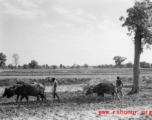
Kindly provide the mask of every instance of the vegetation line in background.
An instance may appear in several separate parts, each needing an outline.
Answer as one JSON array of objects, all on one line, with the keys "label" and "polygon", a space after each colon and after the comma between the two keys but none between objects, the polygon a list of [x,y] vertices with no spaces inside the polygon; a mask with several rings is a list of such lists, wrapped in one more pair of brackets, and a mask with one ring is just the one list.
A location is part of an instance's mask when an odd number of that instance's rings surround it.
[{"label": "vegetation line in background", "polygon": [[[127,64],[122,64],[127,58],[119,56],[115,56],[113,59],[115,63],[115,65],[111,64],[104,64],[93,66],[89,66],[88,64],[80,65],[73,64],[72,66],[66,66],[62,64],[58,65],[60,66],[54,65],[49,65],[47,64],[41,65],[40,66],[36,60],[32,60],[31,62],[27,64],[19,65],[19,55],[17,54],[13,54],[12,59],[13,57],[13,64],[10,64],[6,65],[6,61],[7,61],[6,57],[7,56],[2,53],[0,53],[0,68],[3,69],[60,69],[58,68],[63,69],[72,69],[70,68],[75,69],[73,68],[77,69],[84,68],[84,69],[91,68],[133,68],[133,64],[131,62],[125,63]],[[152,63],[148,63],[148,62],[143,61],[141,62],[140,63],[140,67],[143,68],[152,68]]]}]

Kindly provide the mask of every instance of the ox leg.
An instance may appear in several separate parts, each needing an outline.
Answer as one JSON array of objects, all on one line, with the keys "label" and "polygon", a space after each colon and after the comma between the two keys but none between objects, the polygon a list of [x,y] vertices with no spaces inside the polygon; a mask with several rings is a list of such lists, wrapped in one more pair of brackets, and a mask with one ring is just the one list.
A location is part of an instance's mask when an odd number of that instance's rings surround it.
[{"label": "ox leg", "polygon": [[25,97],[22,95],[21,94],[20,102],[18,106],[19,108],[20,106],[21,102],[22,104],[22,99]]},{"label": "ox leg", "polygon": [[46,96],[44,94],[40,94],[40,96],[42,100],[41,99],[40,106],[42,104],[44,99],[46,100]]},{"label": "ox leg", "polygon": [[41,97],[42,99],[40,103],[40,106],[43,102],[44,97]]},{"label": "ox leg", "polygon": [[40,102],[40,99],[38,94],[37,98],[37,102]]},{"label": "ox leg", "polygon": [[104,103],[105,101],[104,93],[102,94],[103,100]]},{"label": "ox leg", "polygon": [[[45,93],[44,95],[41,96],[42,100],[40,104],[40,106],[43,102],[43,100],[46,104],[48,104]],[[44,101],[44,100],[45,100],[46,101]]]},{"label": "ox leg", "polygon": [[103,98],[103,101],[105,101],[104,93],[100,93],[99,95],[97,92],[97,99],[100,94]]},{"label": "ox leg", "polygon": [[44,95],[45,103],[48,104],[45,93]]},{"label": "ox leg", "polygon": [[17,104],[19,97],[19,95],[17,95],[16,102]]},{"label": "ox leg", "polygon": [[97,103],[98,100],[98,96],[97,94],[95,102],[96,101]]},{"label": "ox leg", "polygon": [[99,94],[97,92],[96,97],[96,101],[95,99],[96,103],[98,100]]},{"label": "ox leg", "polygon": [[44,101],[47,105],[47,103],[46,95],[45,94],[41,95],[43,96],[43,100],[46,100]]},{"label": "ox leg", "polygon": [[113,100],[115,99],[114,92],[110,93],[112,94]]},{"label": "ox leg", "polygon": [[27,101],[28,106],[29,105],[29,101],[28,96],[27,94],[25,97]]},{"label": "ox leg", "polygon": [[[42,98],[42,100],[40,104],[41,106],[42,102],[44,101],[47,104],[47,99],[46,99],[46,95],[45,94],[42,94],[40,96]],[[44,101],[45,100],[45,101]]]}]

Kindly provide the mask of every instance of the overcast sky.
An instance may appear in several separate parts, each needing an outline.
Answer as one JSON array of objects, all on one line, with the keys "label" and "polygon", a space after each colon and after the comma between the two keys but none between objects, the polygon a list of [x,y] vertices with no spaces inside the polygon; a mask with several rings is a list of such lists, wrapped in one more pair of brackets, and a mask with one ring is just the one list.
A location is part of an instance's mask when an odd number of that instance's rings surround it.
[{"label": "overcast sky", "polygon": [[[82,65],[86,63],[90,65],[109,64],[114,64],[113,57],[118,56],[126,57],[127,58],[126,62],[133,62],[134,56],[134,46],[132,41],[130,37],[126,35],[127,33],[127,28],[120,27],[123,22],[119,21],[120,16],[126,16],[126,10],[134,5],[134,0],[0,0],[0,52],[4,53],[7,57],[7,64],[13,63],[12,56],[15,53],[19,54],[20,59],[19,60],[19,65],[28,64],[32,60],[36,60],[40,65],[44,64],[53,65],[60,65],[58,64],[70,65],[77,64]],[[152,51],[146,50],[141,56],[141,61],[146,61],[152,63]]]}]

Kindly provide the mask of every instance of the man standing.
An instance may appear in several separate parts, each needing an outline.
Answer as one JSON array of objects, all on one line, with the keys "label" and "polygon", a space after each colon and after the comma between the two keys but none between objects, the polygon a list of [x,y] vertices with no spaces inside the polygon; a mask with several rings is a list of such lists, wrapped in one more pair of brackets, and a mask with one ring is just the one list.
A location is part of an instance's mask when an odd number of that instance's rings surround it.
[{"label": "man standing", "polygon": [[119,92],[122,96],[123,95],[121,89],[122,91],[123,85],[122,81],[121,81],[119,76],[118,75],[116,82],[117,93],[119,94]]},{"label": "man standing", "polygon": [[54,102],[55,98],[56,96],[60,102],[60,99],[58,95],[57,94],[57,89],[58,83],[56,79],[54,78],[52,78],[53,85],[52,88],[53,100]]}]

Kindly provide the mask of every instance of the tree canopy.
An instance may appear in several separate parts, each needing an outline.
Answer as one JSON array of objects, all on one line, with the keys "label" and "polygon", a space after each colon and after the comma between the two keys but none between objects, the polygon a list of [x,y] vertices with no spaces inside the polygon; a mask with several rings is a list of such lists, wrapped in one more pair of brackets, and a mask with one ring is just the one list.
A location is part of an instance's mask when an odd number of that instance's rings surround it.
[{"label": "tree canopy", "polygon": [[[135,1],[135,3],[134,7],[127,9],[128,16],[126,18],[122,16],[120,18],[121,21],[123,21],[125,22],[121,25],[124,27],[126,26],[127,27],[129,32],[128,35],[130,36],[134,34],[135,37],[137,33],[138,34],[139,34],[141,38],[141,44],[142,42],[141,49],[142,52],[144,45],[146,45],[146,48],[149,48],[152,43],[152,2],[149,1],[151,0],[145,0],[141,2],[137,1]],[[134,38],[133,40],[135,40]]]},{"label": "tree canopy", "polygon": [[113,59],[115,62],[116,66],[120,67],[123,61],[124,62],[127,58],[119,56],[115,56]]},{"label": "tree canopy", "polygon": [[16,54],[13,54],[12,59],[13,57],[13,63],[17,68],[17,66],[19,62],[19,56],[16,52]]},{"label": "tree canopy", "polygon": [[38,66],[38,62],[34,60],[33,60],[29,63],[29,67],[34,69],[35,68]]}]

